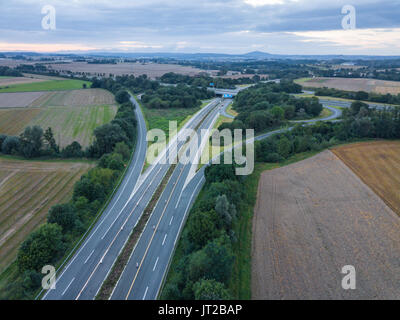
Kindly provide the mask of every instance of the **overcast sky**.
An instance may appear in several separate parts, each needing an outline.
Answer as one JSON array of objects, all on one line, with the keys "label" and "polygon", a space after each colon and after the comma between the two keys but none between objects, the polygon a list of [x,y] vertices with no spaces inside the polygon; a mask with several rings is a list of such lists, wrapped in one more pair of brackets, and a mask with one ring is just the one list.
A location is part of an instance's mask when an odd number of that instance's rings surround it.
[{"label": "overcast sky", "polygon": [[[261,51],[278,54],[361,54],[400,55],[400,0],[224,0],[44,0],[0,0],[0,51],[30,50],[44,52],[90,50],[140,52],[183,52],[244,53],[252,51]],[[342,29],[342,9],[344,5],[353,5],[356,10],[356,30],[346,30]],[[41,11],[44,5],[52,5],[56,11],[56,30],[45,30],[41,27],[44,15]]]}]

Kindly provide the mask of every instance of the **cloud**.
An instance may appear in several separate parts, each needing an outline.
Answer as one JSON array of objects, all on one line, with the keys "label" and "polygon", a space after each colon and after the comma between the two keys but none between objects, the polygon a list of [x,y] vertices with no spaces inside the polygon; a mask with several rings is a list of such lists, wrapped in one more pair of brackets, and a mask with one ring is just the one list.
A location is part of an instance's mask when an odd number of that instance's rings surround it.
[{"label": "cloud", "polygon": [[[308,52],[321,53],[331,49],[337,53],[352,49],[369,53],[366,48],[373,47],[377,49],[388,50],[386,43],[374,40],[372,34],[365,36],[358,33],[347,33],[345,37],[346,45],[340,44],[335,32],[341,31],[342,9],[343,5],[348,4],[348,0],[205,0],[199,1],[185,0],[23,0],[0,1],[0,42],[10,44],[10,48],[18,44],[52,45],[59,44],[64,46],[73,44],[77,47],[91,47],[110,50],[155,51],[160,50],[167,51],[202,52],[211,50],[216,52],[239,53],[248,51],[254,48],[262,48],[273,53],[299,53]],[[352,0],[351,4],[355,6],[357,11],[357,27],[363,30],[393,30],[400,27],[398,16],[400,9],[400,0]],[[57,31],[46,31],[41,29],[41,7],[49,3],[56,8]],[[359,36],[363,37],[360,44],[357,40]],[[399,46],[393,46],[397,51]],[[325,34],[328,38],[324,40]]]}]

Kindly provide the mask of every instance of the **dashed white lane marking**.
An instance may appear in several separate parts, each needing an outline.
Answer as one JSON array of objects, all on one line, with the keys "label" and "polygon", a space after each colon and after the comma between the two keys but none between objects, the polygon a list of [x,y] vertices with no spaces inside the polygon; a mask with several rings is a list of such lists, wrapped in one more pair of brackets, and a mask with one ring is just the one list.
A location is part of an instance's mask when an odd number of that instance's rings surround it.
[{"label": "dashed white lane marking", "polygon": [[85,261],[84,264],[86,264],[94,252],[94,250],[93,250]]},{"label": "dashed white lane marking", "polygon": [[63,292],[62,295],[63,296],[69,288],[72,283],[75,279],[74,277],[69,284]]},{"label": "dashed white lane marking", "polygon": [[174,217],[173,215],[170,221],[169,225],[171,225],[174,218]]},{"label": "dashed white lane marking", "polygon": [[164,246],[167,236],[167,234],[165,234],[162,244],[162,246]]},{"label": "dashed white lane marking", "polygon": [[147,286],[142,300],[145,300],[146,294],[147,296],[148,288]]},{"label": "dashed white lane marking", "polygon": [[153,270],[154,271],[155,271],[157,264],[159,260],[159,257],[157,257],[157,259],[154,265]]}]

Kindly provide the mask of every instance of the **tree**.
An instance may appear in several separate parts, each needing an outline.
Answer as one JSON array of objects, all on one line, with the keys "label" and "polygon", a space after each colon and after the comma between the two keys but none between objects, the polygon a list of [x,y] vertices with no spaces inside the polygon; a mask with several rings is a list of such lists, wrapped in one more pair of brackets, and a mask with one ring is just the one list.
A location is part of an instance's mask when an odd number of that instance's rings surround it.
[{"label": "tree", "polygon": [[131,154],[129,147],[123,142],[120,142],[115,145],[114,152],[115,153],[121,154],[121,155],[123,158],[123,160],[127,161],[129,158]]},{"label": "tree", "polygon": [[76,141],[73,142],[62,150],[62,157],[67,158],[79,158],[83,156],[83,153],[81,145]]},{"label": "tree", "polygon": [[43,266],[54,263],[63,250],[62,233],[62,228],[56,224],[44,224],[37,230],[30,234],[30,235],[22,244],[18,252],[17,260],[17,264],[21,272],[22,271],[31,270],[40,271]]},{"label": "tree", "polygon": [[196,211],[192,213],[191,219],[189,220],[187,228],[187,233],[188,239],[192,245],[193,244],[196,249],[202,247],[217,236],[216,221],[216,213],[213,211],[204,212],[196,210]]},{"label": "tree", "polygon": [[18,137],[12,136],[7,136],[3,142],[2,145],[2,152],[5,154],[14,154],[18,152],[20,145],[20,140]]},{"label": "tree", "polygon": [[40,155],[40,153],[43,143],[43,129],[38,126],[29,127],[25,128],[24,132],[20,136],[20,151],[24,157],[29,158],[35,157]]},{"label": "tree", "polygon": [[223,224],[224,227],[229,231],[232,225],[232,221],[236,218],[236,209],[234,205],[229,203],[229,202],[225,194],[217,197],[216,202],[215,210]]},{"label": "tree", "polygon": [[68,204],[63,204],[59,205],[56,205],[52,207],[49,211],[47,219],[48,224],[49,223],[55,223],[62,227],[63,232],[65,233],[73,229],[75,225],[76,221],[76,216],[75,211],[72,205]]},{"label": "tree", "polygon": [[228,300],[231,298],[223,283],[212,280],[204,280],[204,279],[199,281],[194,284],[193,289],[195,297],[195,300]]},{"label": "tree", "polygon": [[49,149],[53,150],[55,153],[59,153],[59,148],[57,144],[56,143],[53,132],[51,128],[52,127],[48,127],[44,134],[44,138],[47,143]]},{"label": "tree", "polygon": [[291,152],[291,143],[287,137],[283,136],[284,137],[281,137],[278,143],[278,154],[284,158],[287,159]]},{"label": "tree", "polygon": [[201,279],[214,279],[220,282],[226,283],[230,277],[231,272],[234,259],[230,245],[230,241],[227,235],[225,233],[223,236],[210,242],[202,249],[192,254],[188,268],[189,279],[193,281],[197,281]]},{"label": "tree", "polygon": [[119,90],[115,95],[115,97],[116,101],[120,104],[131,101],[130,100],[130,96],[129,93],[125,90]]},{"label": "tree", "polygon": [[98,127],[94,130],[94,134],[96,139],[95,142],[94,147],[96,150],[97,156],[99,157],[107,153],[111,153],[118,142],[127,142],[128,140],[126,135],[119,125],[115,124],[109,124],[111,123]]}]

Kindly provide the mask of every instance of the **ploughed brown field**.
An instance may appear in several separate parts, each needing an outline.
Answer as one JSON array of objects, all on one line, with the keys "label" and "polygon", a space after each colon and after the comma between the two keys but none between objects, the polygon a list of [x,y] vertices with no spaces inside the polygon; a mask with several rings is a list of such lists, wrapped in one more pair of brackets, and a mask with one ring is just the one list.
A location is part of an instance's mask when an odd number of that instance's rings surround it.
[{"label": "ploughed brown field", "polygon": [[[257,203],[255,209],[253,224],[252,263],[252,299],[400,299],[400,265],[399,261],[400,243],[400,217],[376,194],[344,163],[330,151],[326,151],[314,157],[288,166],[264,172],[260,180]],[[356,270],[356,290],[343,290],[342,285],[343,275],[340,270],[347,265],[353,265]],[[384,161],[385,150],[376,166],[396,167],[393,161]],[[385,180],[384,174],[377,171],[376,175]],[[368,161],[369,153],[359,160]],[[397,174],[389,169],[387,173],[391,175]]]},{"label": "ploughed brown field", "polygon": [[369,79],[363,79],[341,78],[314,78],[303,82],[302,85],[306,87],[320,88],[325,87],[348,91],[357,91],[374,92],[382,94],[386,94],[389,93],[395,95],[400,94],[400,82],[389,81]]},{"label": "ploughed brown field", "polygon": [[0,158],[0,273],[16,258],[17,252],[20,245],[32,231],[45,221],[49,209],[54,205],[68,201],[72,195],[73,185],[88,170],[95,164],[75,162],[45,162],[14,160]]}]

